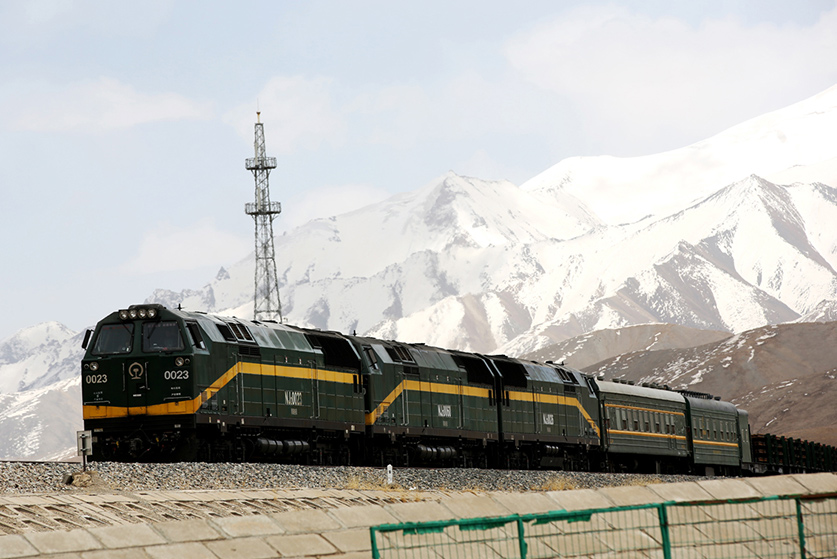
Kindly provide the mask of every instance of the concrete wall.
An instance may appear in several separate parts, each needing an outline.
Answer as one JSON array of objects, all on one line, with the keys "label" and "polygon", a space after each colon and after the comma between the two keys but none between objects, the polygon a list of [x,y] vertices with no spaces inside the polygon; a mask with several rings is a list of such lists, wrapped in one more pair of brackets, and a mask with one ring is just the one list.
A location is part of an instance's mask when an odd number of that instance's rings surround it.
[{"label": "concrete wall", "polygon": [[709,480],[695,482],[563,491],[516,493],[467,493],[345,490],[144,492],[135,494],[81,494],[75,493],[0,497],[0,549],[0,558],[39,557],[70,559],[204,559],[291,557],[349,559],[371,557],[369,527],[377,524],[522,514],[674,501],[678,502],[783,495],[837,493],[837,474],[809,474],[747,479]]}]

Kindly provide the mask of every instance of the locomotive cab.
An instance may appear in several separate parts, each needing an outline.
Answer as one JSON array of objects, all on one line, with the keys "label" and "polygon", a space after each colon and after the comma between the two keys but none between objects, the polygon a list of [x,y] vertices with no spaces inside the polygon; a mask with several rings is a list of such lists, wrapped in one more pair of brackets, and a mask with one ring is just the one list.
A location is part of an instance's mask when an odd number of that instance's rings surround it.
[{"label": "locomotive cab", "polygon": [[[85,425],[96,433],[105,429],[130,435],[134,419],[141,415],[147,419],[143,423],[146,427],[164,419],[169,424],[172,415],[190,416],[201,403],[195,388],[194,361],[199,354],[207,354],[205,343],[196,322],[188,323],[174,311],[170,311],[161,305],[136,305],[111,314],[85,336],[84,346],[86,350],[82,363],[82,394]],[[120,438],[122,442],[129,439],[137,449],[148,446],[139,432],[136,439]],[[94,458],[102,458],[99,451],[103,450],[102,441],[94,441]],[[130,452],[130,449],[121,448],[119,453]]]}]

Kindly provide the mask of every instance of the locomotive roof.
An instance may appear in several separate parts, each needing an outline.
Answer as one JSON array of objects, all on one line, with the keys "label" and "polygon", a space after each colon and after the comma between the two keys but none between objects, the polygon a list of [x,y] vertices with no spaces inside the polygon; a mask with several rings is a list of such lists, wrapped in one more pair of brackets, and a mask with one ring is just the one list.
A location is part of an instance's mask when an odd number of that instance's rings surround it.
[{"label": "locomotive roof", "polygon": [[[301,330],[295,327],[276,322],[258,321],[198,312],[191,312],[174,309],[166,309],[170,312],[186,319],[211,322],[215,324],[223,324],[236,323],[246,325],[257,344],[263,347],[274,347],[311,352],[315,351]],[[224,339],[216,329],[205,328],[208,334],[219,342]]]},{"label": "locomotive roof", "polygon": [[530,379],[544,382],[557,383],[565,383],[580,384],[580,378],[574,374],[571,369],[564,368],[558,369],[555,365],[532,362],[520,361],[525,368]]},{"label": "locomotive roof", "polygon": [[597,381],[600,392],[623,395],[634,396],[670,401],[685,404],[685,397],[677,392],[663,390],[640,386],[609,382],[611,381]]}]

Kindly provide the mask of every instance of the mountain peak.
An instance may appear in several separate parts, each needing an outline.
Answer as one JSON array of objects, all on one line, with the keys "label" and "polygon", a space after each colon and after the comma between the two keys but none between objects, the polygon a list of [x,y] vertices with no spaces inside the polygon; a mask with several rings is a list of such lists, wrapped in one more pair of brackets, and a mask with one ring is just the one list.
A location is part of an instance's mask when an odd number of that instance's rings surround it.
[{"label": "mountain peak", "polygon": [[[521,185],[523,191],[553,195],[559,192],[573,195],[608,224],[635,222],[650,213],[658,217],[667,215],[710,195],[719,188],[754,173],[760,176],[771,176],[796,166],[809,166],[835,158],[835,131],[837,127],[837,85],[826,91],[793,105],[749,120],[707,139],[685,147],[658,154],[623,158],[608,156],[567,158]],[[819,180],[808,176],[807,180]]]},{"label": "mountain peak", "polygon": [[17,359],[21,355],[30,352],[45,343],[53,341],[62,342],[77,334],[59,322],[49,321],[22,329],[10,337],[0,343],[0,363],[7,362]]}]

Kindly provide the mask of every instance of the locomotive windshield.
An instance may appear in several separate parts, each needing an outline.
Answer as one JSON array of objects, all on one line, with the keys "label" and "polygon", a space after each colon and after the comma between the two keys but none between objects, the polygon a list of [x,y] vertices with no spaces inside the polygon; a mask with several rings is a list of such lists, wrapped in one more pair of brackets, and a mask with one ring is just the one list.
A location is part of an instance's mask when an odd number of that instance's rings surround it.
[{"label": "locomotive windshield", "polygon": [[133,324],[129,323],[123,323],[102,326],[93,348],[92,353],[96,355],[102,355],[130,353],[132,348],[133,328]]},{"label": "locomotive windshield", "polygon": [[154,322],[145,322],[142,326],[142,348],[143,352],[157,352],[178,351],[183,350],[184,346],[178,324],[174,321],[156,321]]}]

